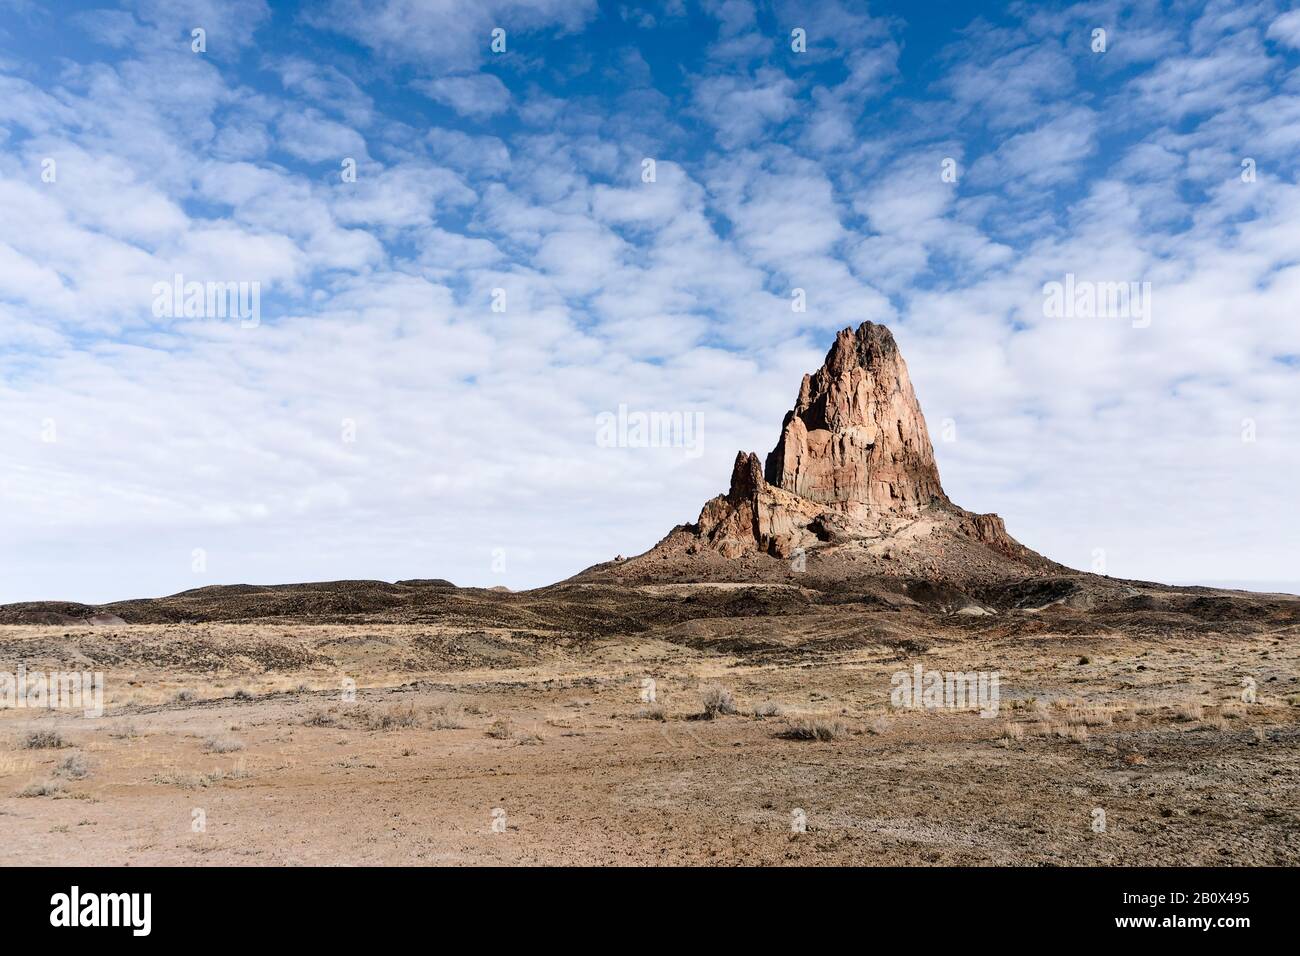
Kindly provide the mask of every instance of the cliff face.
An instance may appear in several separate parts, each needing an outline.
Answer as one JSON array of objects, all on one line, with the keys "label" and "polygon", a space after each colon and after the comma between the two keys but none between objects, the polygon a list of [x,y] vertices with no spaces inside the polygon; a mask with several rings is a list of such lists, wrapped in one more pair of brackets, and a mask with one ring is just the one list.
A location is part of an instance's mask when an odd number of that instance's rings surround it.
[{"label": "cliff face", "polygon": [[703,508],[698,523],[701,534],[710,545],[727,557],[734,557],[755,550],[781,557],[788,556],[807,533],[806,529],[822,509],[816,503],[791,494],[765,481],[757,454],[741,452],[736,456],[729,493],[710,500]]},{"label": "cliff face", "polygon": [[814,375],[804,377],[794,409],[786,414],[779,442],[766,459],[765,481],[800,497],[825,504],[865,505],[871,512],[913,512],[938,500],[945,500],[925,422],[912,387],[905,362],[888,328],[867,322],[854,331],[841,330],[822,367]]}]

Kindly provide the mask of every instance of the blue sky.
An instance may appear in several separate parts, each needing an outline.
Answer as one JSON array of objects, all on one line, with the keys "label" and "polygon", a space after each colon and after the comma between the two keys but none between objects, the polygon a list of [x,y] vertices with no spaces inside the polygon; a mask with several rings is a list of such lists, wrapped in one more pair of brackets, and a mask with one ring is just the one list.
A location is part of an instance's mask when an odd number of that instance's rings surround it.
[{"label": "blue sky", "polygon": [[[999,512],[1022,542],[1071,566],[1163,581],[1297,582],[1300,365],[1300,13],[1278,3],[970,4],[455,2],[136,2],[116,6],[0,0],[0,602],[54,597],[98,602],[217,583],[444,576],[462,584],[544,585],[611,556],[642,551],[725,486],[736,450],[769,451],[804,373],[817,367],[836,329],[870,319],[895,329],[933,434],[946,491],[967,509]],[[258,283],[259,322],[156,314],[154,286],[180,273],[187,281]],[[1150,283],[1150,318],[1048,315],[1043,288],[1069,274],[1086,283]],[[619,408],[700,415],[699,448],[603,447],[596,417]],[[806,31],[806,53],[792,50],[792,30]]]}]

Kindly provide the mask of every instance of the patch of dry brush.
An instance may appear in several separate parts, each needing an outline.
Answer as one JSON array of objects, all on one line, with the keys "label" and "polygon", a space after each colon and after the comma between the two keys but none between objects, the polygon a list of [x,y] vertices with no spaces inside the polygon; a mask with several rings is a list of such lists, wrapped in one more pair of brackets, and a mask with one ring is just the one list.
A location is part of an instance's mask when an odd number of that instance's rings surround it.
[{"label": "patch of dry brush", "polygon": [[850,730],[845,723],[836,719],[812,716],[793,718],[786,728],[778,735],[786,739],[799,740],[831,741],[848,736]]}]

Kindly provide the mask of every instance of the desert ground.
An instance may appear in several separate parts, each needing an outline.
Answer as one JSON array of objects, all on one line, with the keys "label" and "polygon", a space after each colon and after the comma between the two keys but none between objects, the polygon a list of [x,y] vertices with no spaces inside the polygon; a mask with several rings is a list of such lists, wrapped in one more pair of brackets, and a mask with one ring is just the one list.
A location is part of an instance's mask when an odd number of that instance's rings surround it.
[{"label": "desert ground", "polygon": [[[101,670],[105,676],[104,715],[17,708],[0,710],[0,830],[9,863],[120,865],[268,864],[991,865],[1297,865],[1300,861],[1300,699],[1297,597],[1251,598],[1252,613],[1215,618],[1223,593],[1166,590],[1121,614],[1071,608],[1068,601],[978,615],[932,606],[813,598],[788,585],[590,585],[518,595],[459,589],[432,614],[307,613],[252,620],[0,624],[0,669]],[[1000,673],[998,714],[892,706],[891,675],[918,665],[928,670]],[[655,681],[656,702],[642,700],[645,679]],[[792,825],[796,808],[805,812],[806,832]]]}]

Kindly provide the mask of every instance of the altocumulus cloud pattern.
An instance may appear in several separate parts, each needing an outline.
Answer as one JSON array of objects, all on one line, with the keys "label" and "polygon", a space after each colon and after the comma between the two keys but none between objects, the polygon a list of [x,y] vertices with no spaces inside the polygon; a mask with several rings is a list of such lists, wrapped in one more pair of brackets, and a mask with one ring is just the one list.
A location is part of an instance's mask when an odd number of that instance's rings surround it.
[{"label": "altocumulus cloud pattern", "polygon": [[[0,590],[0,602],[54,597],[99,601],[239,580],[447,577],[461,584],[541,585],[620,552],[641,551],[719,490],[736,448],[769,448],[798,376],[817,367],[835,330],[869,320],[890,325],[907,355],[949,492],[971,509],[1001,513],[1028,547],[1080,569],[1102,548],[1111,574],[1171,581],[1276,581],[1292,572],[1300,511],[1279,512],[1299,472],[1300,194],[1300,14],[1279,3],[954,5],[714,2],[647,5],[581,2],[140,2],[109,6],[0,0]],[[692,424],[692,442],[599,441],[597,422],[656,412]]]}]

